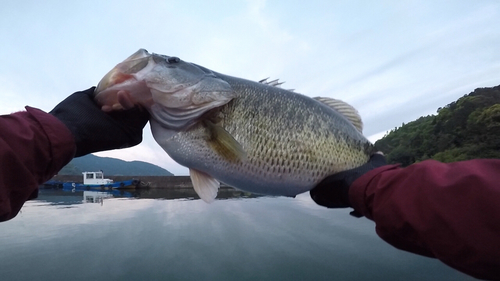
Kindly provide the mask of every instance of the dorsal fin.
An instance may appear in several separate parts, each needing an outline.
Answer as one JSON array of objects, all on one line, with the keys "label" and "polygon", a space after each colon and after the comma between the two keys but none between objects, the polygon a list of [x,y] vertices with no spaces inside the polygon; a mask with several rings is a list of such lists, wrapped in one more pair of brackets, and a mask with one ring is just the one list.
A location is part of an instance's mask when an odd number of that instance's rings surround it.
[{"label": "dorsal fin", "polygon": [[[280,86],[286,82],[279,82],[279,79],[276,79],[272,81],[267,81],[269,78],[270,77],[263,79],[258,82],[266,85],[273,86],[280,88],[281,88]],[[285,89],[288,91],[293,92],[296,90],[294,89]]]},{"label": "dorsal fin", "polygon": [[270,77],[263,79],[258,82],[264,84],[271,86],[279,87],[284,83],[286,82],[280,82],[279,79],[276,79],[271,81],[267,81],[269,78]]},{"label": "dorsal fin", "polygon": [[314,99],[336,110],[337,111],[349,120],[358,130],[358,131],[362,133],[363,128],[363,124],[361,118],[361,117],[356,109],[352,106],[340,100],[331,98],[323,97],[315,97]]}]

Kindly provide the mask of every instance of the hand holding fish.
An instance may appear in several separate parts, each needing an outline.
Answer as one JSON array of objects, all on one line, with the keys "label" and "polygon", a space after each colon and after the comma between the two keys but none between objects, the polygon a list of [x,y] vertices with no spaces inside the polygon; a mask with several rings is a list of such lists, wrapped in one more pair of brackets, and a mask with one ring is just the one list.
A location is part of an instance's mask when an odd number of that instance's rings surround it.
[{"label": "hand holding fish", "polygon": [[341,208],[352,207],[349,197],[349,189],[353,183],[353,182],[366,173],[376,168],[386,165],[386,160],[382,153],[375,153],[370,158],[369,162],[359,167],[329,176],[323,180],[315,187],[310,192],[311,198],[319,205],[329,208]]},{"label": "hand holding fish", "polygon": [[[142,140],[142,131],[149,119],[149,115],[147,111],[137,108],[124,100],[122,108],[129,110],[104,113],[93,100],[94,86],[90,89],[72,94],[56,106],[50,113],[64,123],[73,135],[77,148],[75,157],[83,156],[89,153],[106,150],[115,149],[133,146],[139,144]],[[118,95],[126,95],[126,91],[121,91]]]}]

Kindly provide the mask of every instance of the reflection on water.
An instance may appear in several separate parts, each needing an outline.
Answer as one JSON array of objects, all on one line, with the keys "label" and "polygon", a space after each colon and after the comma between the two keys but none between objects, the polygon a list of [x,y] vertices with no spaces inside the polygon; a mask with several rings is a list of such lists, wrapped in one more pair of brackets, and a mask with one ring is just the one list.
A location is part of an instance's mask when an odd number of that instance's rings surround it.
[{"label": "reflection on water", "polygon": [[38,200],[28,202],[16,218],[0,224],[0,266],[1,280],[471,280],[473,279],[445,266],[438,261],[399,251],[389,246],[375,235],[374,224],[366,219],[356,219],[348,215],[349,210],[329,210],[315,205],[306,193],[295,198],[271,197],[252,198],[247,194],[228,190],[224,200],[217,200],[211,204],[203,203],[191,190],[152,190],[119,194],[74,193],[57,190],[41,190]]},{"label": "reflection on water", "polygon": [[[52,204],[61,205],[80,204],[87,201],[87,203],[101,203],[100,198],[124,198],[147,199],[177,199],[194,200],[199,198],[193,188],[172,189],[153,188],[149,189],[117,189],[98,191],[77,191],[58,189],[40,189],[37,200],[51,203]],[[216,200],[251,198],[257,198],[263,196],[228,188],[220,188]],[[89,200],[85,199],[86,195],[89,196]],[[92,200],[98,200],[98,202],[92,202]]]},{"label": "reflection on water", "polygon": [[113,195],[112,194],[107,192],[87,191],[83,191],[83,201],[86,203],[99,203],[102,205],[103,205],[104,199],[113,197]]}]

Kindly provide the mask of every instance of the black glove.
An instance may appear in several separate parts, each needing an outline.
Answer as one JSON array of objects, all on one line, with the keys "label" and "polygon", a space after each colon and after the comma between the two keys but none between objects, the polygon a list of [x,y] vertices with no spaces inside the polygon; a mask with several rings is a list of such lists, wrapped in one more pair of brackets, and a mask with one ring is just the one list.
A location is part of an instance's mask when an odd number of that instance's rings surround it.
[{"label": "black glove", "polygon": [[372,155],[369,161],[365,164],[359,167],[332,175],[327,177],[323,180],[315,187],[310,192],[311,198],[319,205],[329,208],[342,208],[351,207],[349,200],[349,188],[354,181],[367,172],[381,166],[386,165],[386,158],[381,154],[377,153]]},{"label": "black glove", "polygon": [[76,143],[76,152],[75,157],[82,156],[93,152],[130,147],[139,144],[142,140],[142,131],[149,119],[149,114],[146,110],[137,107],[129,110],[117,111],[107,113],[103,112],[100,108],[94,101],[94,92],[95,86],[90,89],[72,94],[56,106],[50,113],[66,125],[73,135]]}]

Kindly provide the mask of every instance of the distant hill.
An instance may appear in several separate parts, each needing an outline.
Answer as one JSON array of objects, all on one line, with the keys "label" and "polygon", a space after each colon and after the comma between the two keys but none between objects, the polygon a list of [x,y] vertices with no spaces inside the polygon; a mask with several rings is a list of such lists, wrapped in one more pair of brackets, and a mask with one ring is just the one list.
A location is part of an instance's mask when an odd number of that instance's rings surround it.
[{"label": "distant hill", "polygon": [[105,176],[117,176],[121,175],[126,176],[174,176],[169,171],[153,164],[140,161],[123,161],[123,160],[105,157],[100,157],[90,154],[86,155],[86,156],[75,158],[62,169],[58,174],[61,175],[81,175],[82,172],[87,171],[95,171],[102,170]]},{"label": "distant hill", "polygon": [[489,88],[479,88],[442,108],[437,109],[437,115],[426,116],[392,130],[385,136],[376,142],[375,146],[385,154],[389,163],[400,163],[404,166],[427,159],[433,159],[445,162],[449,162],[481,158],[500,158],[500,86]]}]

